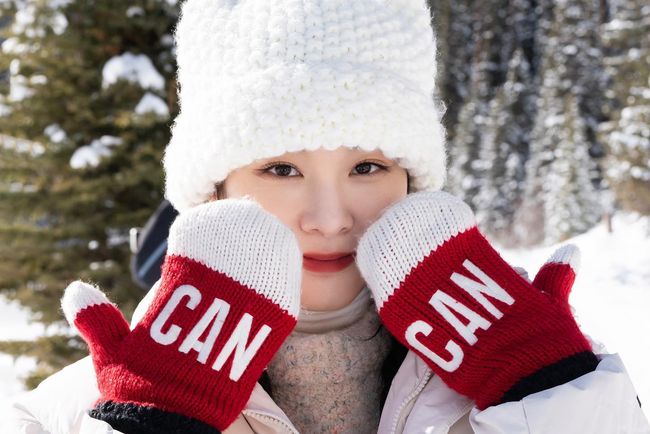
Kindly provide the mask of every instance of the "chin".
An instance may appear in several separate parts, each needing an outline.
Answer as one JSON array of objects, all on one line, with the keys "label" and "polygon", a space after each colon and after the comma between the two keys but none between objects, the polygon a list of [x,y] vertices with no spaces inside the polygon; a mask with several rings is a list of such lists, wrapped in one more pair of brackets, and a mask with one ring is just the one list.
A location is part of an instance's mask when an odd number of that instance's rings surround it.
[{"label": "chin", "polygon": [[304,301],[301,303],[307,310],[335,310],[344,307],[357,296],[365,284],[356,267],[350,267],[337,273],[319,273],[306,270],[303,271],[302,292]]}]

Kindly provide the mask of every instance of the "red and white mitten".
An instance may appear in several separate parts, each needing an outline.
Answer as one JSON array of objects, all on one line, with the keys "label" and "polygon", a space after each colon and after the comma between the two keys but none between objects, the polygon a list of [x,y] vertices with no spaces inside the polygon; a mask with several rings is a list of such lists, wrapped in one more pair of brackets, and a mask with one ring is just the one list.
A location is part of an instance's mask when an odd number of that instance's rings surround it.
[{"label": "red and white mitten", "polygon": [[124,433],[169,433],[173,432],[216,433],[228,427],[242,411],[259,377],[279,347],[294,328],[299,310],[302,256],[293,232],[251,200],[227,199],[200,205],[180,215],[170,228],[167,254],[156,296],[143,318],[132,331],[118,309],[96,288],[81,282],[74,282],[67,288],[61,303],[67,320],[78,329],[90,348],[101,398],[90,414]]},{"label": "red and white mitten", "polygon": [[532,285],[536,288],[560,300],[564,300],[567,307],[570,293],[576,278],[577,272],[580,266],[581,256],[580,251],[577,246],[571,244],[567,244],[556,250],[540,269],[533,280]]},{"label": "red and white mitten", "polygon": [[389,331],[406,346],[417,353],[449,387],[474,400],[480,410],[499,403],[520,399],[529,394],[561,384],[595,369],[597,361],[588,342],[579,329],[568,308],[567,299],[572,280],[565,270],[553,274],[554,268],[542,269],[536,281],[546,292],[538,290],[504,261],[477,229],[474,215],[468,205],[450,194],[442,192],[423,192],[410,195],[392,206],[369,228],[360,241],[357,251],[357,263],[374,296],[381,319]]}]

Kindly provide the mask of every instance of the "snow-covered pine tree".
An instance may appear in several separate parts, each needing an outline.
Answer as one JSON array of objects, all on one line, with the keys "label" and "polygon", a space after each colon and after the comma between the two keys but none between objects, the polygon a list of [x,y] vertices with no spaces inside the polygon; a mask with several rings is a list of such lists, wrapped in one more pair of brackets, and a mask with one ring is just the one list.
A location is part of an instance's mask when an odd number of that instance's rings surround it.
[{"label": "snow-covered pine tree", "polygon": [[608,150],[607,165],[607,178],[621,207],[648,215],[650,211],[650,6],[646,0],[623,0],[612,5],[610,13],[611,20],[603,26],[603,36],[606,53],[605,61],[613,81],[607,95],[614,101],[610,122],[602,124],[600,135]]},{"label": "snow-covered pine tree", "polygon": [[600,202],[595,188],[592,183],[590,173],[591,159],[588,153],[589,144],[586,137],[586,130],[583,118],[580,113],[576,96],[568,93],[563,96],[562,113],[557,117],[556,141],[544,188],[545,206],[544,232],[545,238],[544,242],[549,244],[565,240],[576,234],[585,232],[598,222],[600,211]]},{"label": "snow-covered pine tree", "polygon": [[[177,18],[177,6],[173,0],[35,0],[1,2],[16,9],[2,45],[2,61],[10,71],[9,87],[3,97],[4,114],[0,119],[0,249],[0,290],[3,295],[19,301],[34,312],[34,319],[47,324],[63,322],[58,305],[62,292],[70,281],[79,278],[96,283],[129,312],[142,295],[130,279],[128,233],[130,227],[142,224],[161,199],[163,182],[160,161],[164,147],[168,140],[170,118],[176,110],[172,30]],[[79,341],[62,333],[37,342],[5,342],[0,347],[3,351],[36,357],[40,364],[27,383],[32,385],[84,353]]]},{"label": "snow-covered pine tree", "polygon": [[482,2],[474,2],[473,11],[475,29],[473,33],[474,43],[474,50],[469,68],[471,72],[468,87],[469,91],[459,111],[458,122],[454,128],[454,137],[449,146],[449,154],[450,158],[447,187],[450,192],[457,195],[476,209],[475,197],[483,186],[490,162],[480,160],[480,150],[481,138],[487,127],[488,122],[489,104],[499,86],[505,82],[509,59],[514,49],[516,39],[510,17],[509,0],[493,0]]},{"label": "snow-covered pine tree", "polygon": [[467,99],[470,74],[469,66],[473,57],[475,40],[473,26],[473,22],[476,18],[472,12],[474,2],[470,0],[444,0],[436,1],[428,0],[433,16],[433,27],[436,33],[436,39],[438,51],[437,77],[436,86],[437,96],[445,103],[446,109],[443,121],[446,128],[449,141],[453,141],[459,110],[463,102]]},{"label": "snow-covered pine tree", "polygon": [[530,66],[522,48],[518,48],[510,61],[507,80],[490,103],[489,121],[483,134],[480,149],[480,160],[491,162],[482,187],[476,198],[477,216],[481,228],[492,239],[505,246],[514,245],[516,240],[513,234],[515,212],[521,204],[525,177],[525,165],[529,157],[530,127],[535,115],[535,86],[530,70]]},{"label": "snow-covered pine tree", "polygon": [[[529,245],[554,241],[545,232],[548,226],[547,221],[552,221],[554,210],[547,204],[549,200],[547,188],[553,168],[552,164],[556,157],[555,149],[562,138],[563,121],[568,109],[566,96],[570,94],[576,97],[579,115],[582,119],[585,141],[574,146],[586,146],[591,159],[586,162],[592,184],[598,186],[601,180],[600,169],[597,160],[603,156],[602,146],[595,135],[598,125],[604,118],[602,111],[604,90],[607,82],[607,76],[602,65],[602,53],[599,30],[601,16],[600,3],[587,0],[547,0],[541,4],[541,16],[537,42],[542,45],[540,66],[541,86],[531,141],[531,157],[527,164],[524,201],[515,218],[516,231],[519,243]],[[586,205],[573,217],[585,222],[596,222],[600,217],[600,211]],[[583,230],[584,225],[578,224],[570,235],[574,235]],[[568,155],[581,155],[579,151]],[[576,197],[576,203],[584,203]]]},{"label": "snow-covered pine tree", "polygon": [[544,230],[545,212],[543,192],[545,186],[544,182],[548,176],[550,164],[553,160],[553,151],[559,132],[558,121],[560,114],[561,107],[557,100],[555,84],[556,78],[553,69],[546,69],[540,88],[540,93],[536,101],[535,118],[534,126],[531,134],[529,159],[525,162],[525,180],[522,203],[515,213],[513,231],[516,245],[531,245],[540,244],[544,238]]}]

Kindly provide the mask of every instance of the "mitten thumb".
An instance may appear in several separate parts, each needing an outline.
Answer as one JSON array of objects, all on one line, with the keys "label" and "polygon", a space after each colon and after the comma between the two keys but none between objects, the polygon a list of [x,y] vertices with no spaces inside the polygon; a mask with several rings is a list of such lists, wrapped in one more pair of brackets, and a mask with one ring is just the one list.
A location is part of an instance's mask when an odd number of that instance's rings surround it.
[{"label": "mitten thumb", "polygon": [[557,301],[568,304],[569,295],[575,280],[580,264],[581,254],[579,248],[573,244],[568,244],[557,249],[540,269],[531,284],[536,288],[548,294]]},{"label": "mitten thumb", "polygon": [[68,322],[77,328],[89,347],[96,368],[100,368],[109,362],[124,338],[130,332],[128,324],[120,311],[107,298],[100,290],[86,283],[79,281],[75,281],[68,286],[61,301],[62,309]]}]

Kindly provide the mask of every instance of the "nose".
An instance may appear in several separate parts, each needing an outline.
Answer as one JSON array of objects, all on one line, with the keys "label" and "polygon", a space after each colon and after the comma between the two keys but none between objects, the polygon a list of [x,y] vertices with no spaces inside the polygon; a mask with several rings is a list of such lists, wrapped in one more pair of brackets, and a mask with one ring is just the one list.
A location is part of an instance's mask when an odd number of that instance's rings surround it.
[{"label": "nose", "polygon": [[346,233],[351,230],[354,224],[354,219],[353,210],[343,191],[339,187],[333,186],[318,186],[311,189],[301,214],[300,222],[301,230],[307,233],[318,233],[326,237],[333,237],[337,235]]}]

